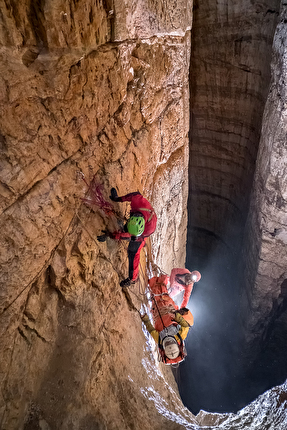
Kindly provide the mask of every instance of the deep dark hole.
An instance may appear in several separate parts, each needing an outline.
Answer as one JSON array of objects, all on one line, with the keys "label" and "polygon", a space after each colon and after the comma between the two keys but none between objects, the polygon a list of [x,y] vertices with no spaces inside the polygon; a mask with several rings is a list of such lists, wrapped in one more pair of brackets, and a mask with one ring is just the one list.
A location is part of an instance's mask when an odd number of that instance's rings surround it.
[{"label": "deep dark hole", "polygon": [[287,349],[286,345],[287,331],[287,302],[286,291],[287,279],[282,283],[282,300],[275,313],[272,321],[266,331],[266,335],[262,342],[259,354],[252,357],[251,351],[252,362],[246,362],[246,346],[242,340],[240,329],[240,287],[237,274],[240,261],[237,254],[227,253],[220,244],[211,256],[206,258],[204,264],[198,259],[194,253],[187,252],[186,268],[200,270],[202,274],[202,280],[195,286],[188,306],[193,313],[195,322],[186,340],[187,358],[174,372],[183,404],[196,415],[201,409],[212,412],[237,412],[267,390],[284,382],[287,376]]},{"label": "deep dark hole", "polygon": [[188,355],[184,363],[180,365],[175,374],[181,396],[184,404],[195,414],[201,409],[213,412],[228,412],[238,410],[242,405],[243,400],[235,393],[239,374],[241,354],[239,349],[240,337],[238,321],[239,301],[239,292],[236,277],[237,264],[235,255],[231,256],[223,249],[223,245],[213,245],[214,252],[213,256],[206,256],[204,264],[192,254],[188,252],[186,267],[200,270],[203,279],[194,287],[189,304],[190,309],[194,316],[195,323],[191,329],[186,342]]},{"label": "deep dark hole", "polygon": [[[190,186],[188,208],[189,213],[186,267],[190,270],[199,270],[202,275],[201,281],[194,287],[189,304],[195,320],[186,341],[188,357],[174,372],[184,404],[195,414],[201,409],[212,412],[237,412],[269,388],[284,382],[287,376],[287,280],[282,280],[281,295],[273,304],[272,312],[257,346],[245,344],[240,322],[246,310],[242,308],[241,298],[243,285],[241,276],[244,272],[243,253],[244,230],[249,208],[249,200],[261,130],[262,116],[270,82],[271,48],[280,2],[273,0],[269,5],[275,13],[259,12],[253,2],[248,3],[241,15],[234,10],[229,16],[225,16],[225,5],[233,11],[233,2],[228,0],[224,5],[213,0],[195,4],[193,20],[191,47],[190,84],[191,115],[190,144]],[[261,58],[253,34],[262,35],[265,56]],[[235,108],[225,109],[233,90],[238,104]],[[248,73],[248,89],[236,84],[235,74],[239,83],[244,73]],[[253,94],[246,103],[245,90]],[[219,19],[220,26],[211,20],[214,16]],[[223,78],[233,76],[231,83]],[[255,70],[260,70],[260,74],[250,73]],[[240,161],[236,159],[237,153],[241,155]],[[249,119],[245,112],[250,109]],[[245,26],[243,31],[241,25],[244,21]]]}]

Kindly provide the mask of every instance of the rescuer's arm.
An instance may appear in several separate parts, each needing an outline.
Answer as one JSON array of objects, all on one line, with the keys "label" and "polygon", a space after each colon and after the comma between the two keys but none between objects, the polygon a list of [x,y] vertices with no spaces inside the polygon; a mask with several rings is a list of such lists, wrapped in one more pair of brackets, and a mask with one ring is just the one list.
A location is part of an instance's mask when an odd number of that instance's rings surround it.
[{"label": "rescuer's arm", "polygon": [[193,288],[194,282],[192,282],[192,283],[186,286],[185,285],[183,300],[180,307],[183,308],[185,308],[187,305]]},{"label": "rescuer's arm", "polygon": [[112,239],[119,240],[130,240],[132,236],[131,235],[129,232],[127,232],[115,231],[117,232],[109,233],[109,235]]},{"label": "rescuer's arm", "polygon": [[174,318],[174,319],[177,323],[181,325],[181,327],[190,327],[190,325],[184,318],[180,313],[176,312]]},{"label": "rescuer's arm", "polygon": [[181,327],[181,330],[180,328],[179,333],[183,341],[186,338],[190,327]]},{"label": "rescuer's arm", "polygon": [[123,202],[127,201],[131,202],[132,198],[137,195],[141,195],[141,193],[137,192],[139,191],[135,192],[129,193],[123,196],[118,196],[117,191],[115,188],[111,188],[111,193],[110,198],[112,201],[119,202]]},{"label": "rescuer's arm", "polygon": [[[175,312],[175,315],[174,320],[180,324],[186,326],[186,324],[189,326],[193,326],[194,322],[194,318],[191,312],[186,308],[181,308],[180,310]],[[182,317],[182,321],[181,319]]]},{"label": "rescuer's arm", "polygon": [[151,335],[155,341],[157,343],[158,343],[159,337],[159,333],[153,326],[147,314],[144,314],[141,318],[146,327],[148,331]]},{"label": "rescuer's arm", "polygon": [[[183,340],[186,338],[190,327],[190,325],[179,312],[176,312],[174,318],[174,319],[177,323],[181,325],[179,332],[180,335]],[[193,325],[193,320],[192,323],[191,325]]]}]

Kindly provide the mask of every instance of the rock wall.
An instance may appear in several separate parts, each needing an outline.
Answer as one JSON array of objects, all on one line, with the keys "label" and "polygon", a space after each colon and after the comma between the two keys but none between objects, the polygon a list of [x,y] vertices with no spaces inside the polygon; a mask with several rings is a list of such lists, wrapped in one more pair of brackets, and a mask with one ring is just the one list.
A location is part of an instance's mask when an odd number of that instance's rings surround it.
[{"label": "rock wall", "polygon": [[[146,278],[145,265],[147,255],[167,273],[175,265],[183,265],[185,260],[189,108],[188,74],[190,54],[191,3],[186,0],[164,2],[146,1],[21,1],[8,0],[0,4],[0,143],[1,245],[0,334],[0,427],[4,430],[99,429],[103,430],[144,429],[246,429],[246,425],[262,430],[286,424],[286,384],[275,388],[237,414],[209,414],[202,411],[196,418],[181,404],[171,371],[157,363],[155,348],[128,298],[139,308]],[[197,250],[199,255],[211,238],[223,238],[231,249],[236,231],[220,222],[215,229],[215,215],[238,224],[248,200],[244,193],[251,182],[264,101],[267,92],[268,72],[263,56],[268,57],[277,10],[274,4],[246,3],[242,20],[242,3],[221,3],[217,12],[210,2],[194,6],[204,11],[202,24],[196,28],[197,43],[205,50],[202,58],[197,57],[195,44],[191,71],[193,118],[193,131],[199,125],[193,140],[191,163],[192,195],[203,209],[201,215],[195,207],[192,229],[199,239]],[[275,250],[280,257],[284,251],[284,166],[282,162],[284,135],[285,17],[283,13],[276,38],[272,89],[265,116],[266,139],[262,141],[254,197],[260,204],[258,212],[254,204],[249,224],[258,239],[246,245],[253,257]],[[110,186],[116,186],[120,194],[138,189],[151,201],[158,215],[158,227],[142,255],[140,280],[126,297],[118,284],[127,274],[126,243],[97,243],[96,238],[103,228],[116,229],[117,220],[81,203],[88,189],[81,175],[89,182],[95,174],[108,199]],[[285,275],[274,257],[269,266],[262,261],[254,289],[245,298],[253,312],[252,326],[260,333],[260,315],[257,311],[265,290],[269,305],[263,307],[264,315],[276,321],[285,317],[286,289]],[[129,205],[114,204],[119,220],[124,220]],[[273,136],[267,124],[278,123],[278,139]],[[215,82],[211,98],[204,95],[207,83]],[[274,290],[268,289],[268,269],[274,276]],[[250,283],[257,267],[248,265],[247,278]],[[258,49],[258,61],[251,55],[251,40]],[[215,55],[215,64],[207,54],[207,45]],[[206,151],[207,158],[199,156],[198,148]],[[259,226],[264,224],[264,233],[262,241]],[[211,159],[223,168],[215,169]],[[270,313],[271,297],[276,299]],[[239,154],[240,161],[235,161],[234,152]],[[269,216],[260,218],[260,210]],[[195,218],[204,224],[195,226]],[[275,216],[274,207],[281,209]]]},{"label": "rock wall", "polygon": [[190,167],[189,182],[190,186],[189,205],[190,209],[189,232],[189,240],[194,252],[202,258],[209,258],[216,248],[222,244],[230,253],[238,252],[238,242],[243,230],[249,203],[249,196],[252,184],[261,128],[262,115],[269,86],[271,50],[274,31],[278,14],[279,1],[258,2],[249,0],[218,2],[211,0],[203,2],[195,2],[194,22],[192,34],[191,83],[191,122]]},{"label": "rock wall", "polygon": [[[242,276],[242,246],[260,138],[263,112],[270,85],[270,68],[273,38],[278,19],[280,2],[271,0],[266,2],[248,1],[215,1],[195,2],[192,32],[192,50],[190,76],[191,88],[191,120],[190,143],[187,262],[189,268],[198,267],[202,272],[202,280],[194,290],[190,304],[196,323],[187,341],[193,361],[193,372],[188,373],[185,364],[180,369],[180,391],[185,404],[195,413],[201,408],[213,411],[236,411],[246,404],[251,383],[241,384],[246,369],[242,365],[242,352],[246,347],[242,342],[242,317],[245,312],[239,305],[243,287]],[[256,385],[257,395],[264,391]],[[190,394],[188,386],[193,386],[194,390]],[[254,237],[251,228],[250,241]]]},{"label": "rock wall", "polygon": [[287,271],[287,227],[286,148],[286,109],[285,105],[286,95],[286,45],[287,41],[286,22],[286,5],[282,5],[279,23],[277,27],[273,45],[272,78],[270,90],[265,108],[254,184],[248,221],[246,229],[244,286],[243,307],[244,311],[243,320],[247,345],[248,359],[255,360],[255,364],[250,371],[254,374],[259,367],[266,380],[265,389],[275,383],[283,383],[287,375],[285,338],[287,333]]},{"label": "rock wall", "polygon": [[199,423],[206,430],[243,430],[247,429],[258,430],[270,429],[274,430],[286,428],[287,422],[286,410],[287,400],[287,385],[286,384],[276,387],[260,396],[254,401],[241,410],[236,414],[212,414],[201,411],[197,417]]},{"label": "rock wall", "polygon": [[[1,290],[0,294],[1,364],[0,426],[2,430],[25,429],[82,429],[181,428],[195,421],[191,413],[184,409],[177,395],[172,375],[156,365],[143,332],[138,314],[131,309],[118,283],[127,275],[126,243],[99,243],[95,239],[103,228],[116,229],[116,221],[82,204],[81,199],[87,191],[81,172],[89,182],[95,173],[107,198],[111,186],[116,186],[120,195],[138,189],[152,202],[159,220],[157,229],[151,240],[153,260],[167,272],[174,264],[183,266],[185,258],[189,109],[188,75],[190,48],[191,2],[183,0],[178,2],[92,1],[15,2],[11,0],[1,4],[0,56],[1,60],[0,96],[1,164],[0,174],[1,212]],[[115,208],[123,219],[128,206],[116,204]],[[139,295],[137,284],[132,293]]]}]

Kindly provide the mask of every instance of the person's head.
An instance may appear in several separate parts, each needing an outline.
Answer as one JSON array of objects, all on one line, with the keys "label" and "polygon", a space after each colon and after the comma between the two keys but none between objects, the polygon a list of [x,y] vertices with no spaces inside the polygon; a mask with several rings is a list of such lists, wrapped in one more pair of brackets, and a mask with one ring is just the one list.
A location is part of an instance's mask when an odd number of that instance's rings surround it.
[{"label": "person's head", "polygon": [[139,236],[144,232],[145,226],[145,220],[142,214],[140,213],[133,213],[127,223],[127,229],[129,233],[133,236]]},{"label": "person's head", "polygon": [[172,359],[174,359],[178,357],[180,353],[179,345],[178,344],[175,338],[169,336],[164,339],[163,340],[163,346],[164,352],[167,358]]},{"label": "person's head", "polygon": [[188,285],[194,282],[194,279],[193,281],[191,273],[186,273],[182,274],[177,274],[176,277],[179,281],[180,283],[184,285]]}]

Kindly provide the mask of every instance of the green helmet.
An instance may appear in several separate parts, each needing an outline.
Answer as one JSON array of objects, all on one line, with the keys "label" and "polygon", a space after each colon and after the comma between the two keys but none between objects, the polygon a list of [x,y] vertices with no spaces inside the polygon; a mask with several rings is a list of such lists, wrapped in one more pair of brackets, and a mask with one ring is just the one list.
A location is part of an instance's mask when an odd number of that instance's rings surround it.
[{"label": "green helmet", "polygon": [[128,232],[133,236],[140,236],[144,231],[145,226],[145,222],[144,217],[140,214],[133,214],[128,221],[127,226]]}]

